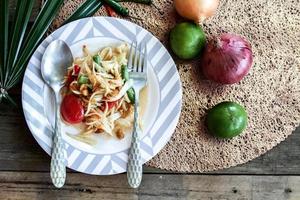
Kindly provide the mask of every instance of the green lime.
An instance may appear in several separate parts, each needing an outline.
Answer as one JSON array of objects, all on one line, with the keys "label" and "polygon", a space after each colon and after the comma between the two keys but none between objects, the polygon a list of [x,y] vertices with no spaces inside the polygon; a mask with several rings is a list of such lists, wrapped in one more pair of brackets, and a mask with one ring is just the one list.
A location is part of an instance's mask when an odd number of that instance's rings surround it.
[{"label": "green lime", "polygon": [[209,111],[207,117],[207,123],[209,132],[214,135],[221,138],[231,138],[240,134],[246,128],[247,124],[247,114],[243,106],[239,105],[238,103],[232,102],[223,102],[218,104],[211,109]]},{"label": "green lime", "polygon": [[205,46],[206,38],[205,40],[205,35],[201,27],[193,23],[189,22],[178,23],[171,31],[170,34],[170,45],[172,50],[179,58],[184,59],[191,59],[197,57],[201,52]]}]

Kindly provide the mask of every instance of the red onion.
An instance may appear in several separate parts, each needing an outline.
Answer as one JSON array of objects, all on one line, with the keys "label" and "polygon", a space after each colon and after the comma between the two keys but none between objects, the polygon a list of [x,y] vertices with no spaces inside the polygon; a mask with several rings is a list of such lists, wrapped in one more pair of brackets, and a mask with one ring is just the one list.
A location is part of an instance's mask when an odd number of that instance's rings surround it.
[{"label": "red onion", "polygon": [[215,40],[208,43],[206,48],[204,51],[202,59],[202,67],[204,75],[209,79],[223,84],[233,84],[238,82],[243,79],[243,77],[247,75],[252,65],[253,60],[253,56],[250,44],[244,39],[240,36],[232,34],[225,33]]}]

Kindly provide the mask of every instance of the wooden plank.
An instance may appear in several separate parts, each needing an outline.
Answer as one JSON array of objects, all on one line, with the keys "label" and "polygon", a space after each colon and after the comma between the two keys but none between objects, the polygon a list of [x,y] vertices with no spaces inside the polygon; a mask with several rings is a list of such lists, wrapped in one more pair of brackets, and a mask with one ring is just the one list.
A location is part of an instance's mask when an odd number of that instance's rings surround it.
[{"label": "wooden plank", "polygon": [[[49,164],[50,160],[48,155],[38,146],[31,134],[24,120],[20,102],[20,88],[18,88],[13,91],[11,91],[18,100],[20,107],[16,109],[6,105],[0,104],[0,134],[1,138],[0,143],[0,170],[27,171],[49,171]],[[223,174],[289,174],[300,175],[300,127],[299,129],[285,141],[266,154],[246,164],[235,167],[229,169],[212,172],[214,174],[218,173]],[[145,168],[145,173],[166,173],[165,171],[149,168]]]},{"label": "wooden plank", "polygon": [[206,175],[164,175],[148,174],[144,175],[142,183],[139,189],[130,189],[127,184],[126,175],[104,176],[92,176],[76,173],[72,173],[68,174],[66,185],[61,189],[55,189],[52,185],[48,173],[44,173],[36,172],[32,173],[28,172],[0,172],[0,199],[20,199],[24,200],[28,199],[32,200],[37,199],[108,199],[141,199],[146,200],[155,199],[169,200],[180,199],[223,200],[300,200],[300,176],[262,176]]}]

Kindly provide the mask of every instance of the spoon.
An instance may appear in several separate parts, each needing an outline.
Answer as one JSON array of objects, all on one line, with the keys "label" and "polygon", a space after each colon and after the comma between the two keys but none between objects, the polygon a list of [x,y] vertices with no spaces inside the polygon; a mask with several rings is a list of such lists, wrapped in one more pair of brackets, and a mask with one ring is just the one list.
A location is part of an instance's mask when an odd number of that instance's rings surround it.
[{"label": "spoon", "polygon": [[63,85],[64,77],[67,72],[67,68],[72,65],[73,57],[70,49],[64,41],[59,40],[55,40],[49,44],[43,56],[41,64],[41,70],[42,76],[44,80],[47,84],[53,91],[55,95],[56,102],[55,115],[55,127],[53,135],[52,155],[51,160],[50,175],[53,183],[55,187],[60,188],[64,185],[66,177],[66,168],[65,164],[66,156],[66,150],[65,145],[63,141],[61,132],[60,111],[60,106],[61,100],[60,95],[60,91]]}]

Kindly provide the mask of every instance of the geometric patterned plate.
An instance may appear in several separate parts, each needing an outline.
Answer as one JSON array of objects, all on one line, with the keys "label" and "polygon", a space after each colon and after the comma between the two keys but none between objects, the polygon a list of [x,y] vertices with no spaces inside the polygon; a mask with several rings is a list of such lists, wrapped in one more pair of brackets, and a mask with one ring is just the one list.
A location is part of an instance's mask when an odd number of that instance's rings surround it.
[{"label": "geometric patterned plate", "polygon": [[[71,48],[73,56],[79,56],[82,44],[86,44],[94,49],[114,43],[126,42],[130,44],[134,41],[147,43],[148,53],[149,76],[149,90],[145,117],[146,127],[141,137],[141,142],[140,146],[143,163],[145,163],[158,153],[170,139],[176,127],[180,115],[182,100],[182,91],[180,79],[175,63],[168,52],[158,39],[146,30],[139,26],[125,20],[107,17],[91,17],[72,22],[61,27],[46,38],[39,46],[33,55],[30,60],[24,76],[22,88],[22,104],[25,117],[28,126],[35,139],[44,150],[50,155],[52,143],[52,129],[51,122],[48,121],[50,113],[54,108],[50,101],[51,97],[49,90],[41,76],[40,65],[43,53],[51,41],[58,39],[65,41]],[[63,133],[63,138],[67,147],[67,158],[66,165],[70,168],[77,171],[89,174],[100,175],[108,175],[121,173],[126,171],[127,161],[131,135],[127,134],[125,139],[121,141],[100,139],[100,144],[93,147],[74,140]]]}]

